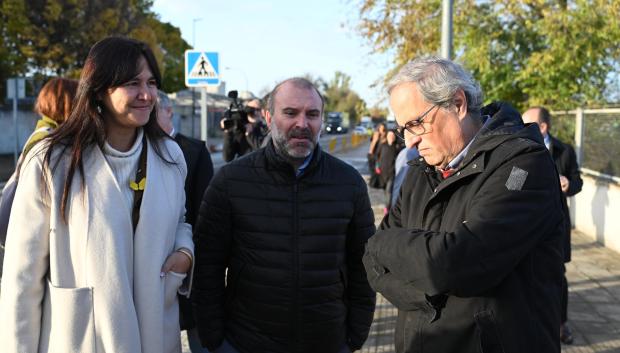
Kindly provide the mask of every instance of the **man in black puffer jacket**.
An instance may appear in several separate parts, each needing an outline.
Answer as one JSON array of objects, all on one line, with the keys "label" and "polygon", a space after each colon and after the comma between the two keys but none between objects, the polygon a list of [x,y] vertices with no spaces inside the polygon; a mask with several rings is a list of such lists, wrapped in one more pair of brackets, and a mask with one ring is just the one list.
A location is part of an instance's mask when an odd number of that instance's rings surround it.
[{"label": "man in black puffer jacket", "polygon": [[269,110],[266,117],[271,129],[271,140],[266,147],[234,161],[220,169],[212,181],[204,197],[195,231],[196,247],[196,261],[192,296],[202,345],[215,352],[268,353],[320,352],[331,353],[347,352],[360,349],[367,337],[374,313],[375,295],[368,283],[361,259],[367,239],[374,233],[374,219],[365,183],[357,171],[343,162],[322,151],[317,143],[322,121],[323,99],[315,87],[306,79],[294,78],[278,84],[270,95]]},{"label": "man in black puffer jacket", "polygon": [[559,179],[537,126],[533,124],[524,125],[518,112],[505,103],[494,103],[482,109],[482,94],[478,85],[461,67],[447,60],[427,56],[405,65],[390,84],[390,103],[408,147],[417,147],[421,157],[412,163],[397,202],[368,243],[364,261],[372,287],[399,308],[396,330],[396,351],[411,353],[546,353],[559,352],[560,296],[562,276],[562,246],[564,226]]}]

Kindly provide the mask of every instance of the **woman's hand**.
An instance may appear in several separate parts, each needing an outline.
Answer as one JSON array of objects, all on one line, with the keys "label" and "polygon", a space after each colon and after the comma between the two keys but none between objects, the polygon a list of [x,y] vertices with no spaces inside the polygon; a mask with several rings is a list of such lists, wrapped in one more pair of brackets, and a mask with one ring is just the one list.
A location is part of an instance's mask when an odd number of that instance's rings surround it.
[{"label": "woman's hand", "polygon": [[162,277],[170,271],[178,273],[186,273],[190,270],[191,266],[191,261],[190,257],[186,254],[180,251],[176,251],[169,255],[164,264],[161,271]]}]

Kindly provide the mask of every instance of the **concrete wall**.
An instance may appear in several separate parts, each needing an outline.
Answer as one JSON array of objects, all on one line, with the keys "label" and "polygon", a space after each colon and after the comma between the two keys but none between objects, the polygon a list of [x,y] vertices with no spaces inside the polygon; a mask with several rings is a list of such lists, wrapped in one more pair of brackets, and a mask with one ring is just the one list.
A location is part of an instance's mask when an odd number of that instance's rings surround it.
[{"label": "concrete wall", "polygon": [[620,252],[620,186],[616,183],[597,177],[582,175],[584,183],[582,191],[569,200],[571,209],[572,219],[576,229],[581,231],[596,241],[613,250]]},{"label": "concrete wall", "polygon": [[[6,111],[2,110],[0,113],[0,133],[2,137],[0,139],[0,154],[13,154],[15,149],[15,129],[13,121],[13,111]],[[23,146],[30,135],[33,131],[38,117],[34,112],[28,111],[18,110],[17,114],[18,130],[17,132],[19,149],[18,154],[20,153]]]}]

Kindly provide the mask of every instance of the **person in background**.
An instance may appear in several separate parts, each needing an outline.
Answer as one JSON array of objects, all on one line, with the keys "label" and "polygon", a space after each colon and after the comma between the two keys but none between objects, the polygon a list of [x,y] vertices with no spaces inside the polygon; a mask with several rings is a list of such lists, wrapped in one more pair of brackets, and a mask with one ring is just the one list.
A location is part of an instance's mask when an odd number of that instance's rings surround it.
[{"label": "person in background", "polygon": [[223,119],[220,122],[220,126],[224,132],[223,150],[222,151],[223,159],[227,162],[247,154],[260,148],[264,138],[267,133],[267,127],[263,119],[261,111],[261,102],[257,99],[252,99],[246,105],[244,109],[247,114],[247,118],[248,122],[244,124],[237,122],[230,126],[226,126]]},{"label": "person in background", "polygon": [[[68,118],[71,111],[73,100],[76,93],[78,81],[70,79],[58,77],[49,80],[42,88],[36,100],[34,110],[40,117],[36,124],[35,129],[26,142],[18,159],[16,169],[4,186],[0,202],[0,256],[0,262],[3,258],[3,249],[6,239],[6,235],[10,214],[15,192],[19,179],[20,168],[23,163],[24,158],[33,146],[48,135]],[[0,265],[0,275],[2,274]]]},{"label": "person in background", "polygon": [[364,260],[371,286],[398,308],[395,333],[396,352],[444,353],[517,352],[559,353],[560,299],[562,268],[563,214],[561,210],[561,191],[555,167],[536,125],[524,126],[519,113],[507,103],[495,102],[483,107],[482,92],[477,82],[459,64],[437,57],[421,57],[404,65],[389,83],[390,104],[399,126],[397,130],[409,149],[416,146],[423,160],[414,160],[406,178],[414,182],[403,183],[400,197],[367,245]]},{"label": "person in background", "polygon": [[368,284],[361,259],[366,241],[374,233],[374,218],[364,180],[353,167],[322,151],[318,141],[321,129],[324,104],[323,97],[312,83],[302,78],[290,78],[277,85],[271,93],[267,118],[272,134],[267,146],[222,167],[214,177],[205,194],[195,232],[197,258],[193,300],[201,342],[211,351],[218,353],[291,352],[347,353],[361,348],[368,335],[374,312],[375,295]]},{"label": "person in background", "polygon": [[158,126],[155,107],[161,77],[153,52],[144,42],[121,37],[107,37],[92,46],[83,67],[73,108],[69,118],[40,143],[31,148],[24,161],[9,223],[0,296],[0,338],[3,352],[56,352],[181,353],[177,292],[189,294],[193,256],[192,228],[185,221],[185,191],[186,165],[180,147]]},{"label": "person in background", "polygon": [[[173,115],[172,104],[168,96],[162,91],[158,91],[158,104],[157,119],[161,128],[177,142],[181,149],[187,166],[187,177],[185,181],[186,209],[186,222],[194,228],[202,197],[209,183],[213,176],[213,166],[210,154],[207,149],[203,141],[186,136],[174,130],[173,123]],[[186,332],[190,349],[192,353],[209,353],[206,348],[201,347],[195,323],[190,300],[183,295],[178,294],[180,313],[180,328]]]},{"label": "person in background", "polygon": [[[567,197],[573,196],[581,191],[583,184],[580,174],[575,152],[571,146],[560,141],[551,135],[551,116],[548,110],[543,107],[534,107],[529,109],[524,113],[522,118],[525,123],[537,123],[544,140],[545,145],[549,151],[553,159],[558,172],[563,197],[562,208],[565,215],[564,221],[565,225],[564,248],[564,263],[571,262],[571,230],[572,226],[567,201]],[[562,285],[561,306],[561,315],[560,338],[561,342],[567,344],[573,344],[573,339],[572,332],[567,324],[568,318],[568,284],[564,268],[564,273]]]},{"label": "person in background", "polygon": [[49,80],[42,88],[36,100],[34,110],[41,118],[37,121],[36,126],[34,131],[25,144],[22,153],[25,156],[33,145],[45,137],[67,119],[71,112],[72,105],[78,86],[78,81],[71,79],[57,77]]},{"label": "person in background", "polygon": [[384,210],[384,214],[386,214],[391,206],[392,191],[392,187],[395,175],[395,165],[396,157],[402,148],[402,144],[398,143],[395,132],[391,130],[387,131],[386,140],[384,144],[379,145],[379,149],[377,154],[378,160],[378,167],[376,172],[382,180],[381,183],[385,186],[384,195],[385,193],[386,204]]},{"label": "person in background", "polygon": [[[268,113],[269,92],[261,99],[261,113],[262,117],[266,117]],[[260,147],[266,147],[268,144],[271,138],[271,131],[270,133],[269,128],[267,125],[267,132],[264,137]]]},{"label": "person in background", "polygon": [[[395,174],[394,181],[392,187],[392,192],[391,199],[390,208],[394,206],[397,200],[400,193],[400,190],[409,169],[409,165],[408,163],[414,159],[419,157],[419,152],[418,154],[417,148],[413,147],[409,148],[405,146],[398,154],[396,158],[395,165]],[[413,180],[409,181],[413,183]]]},{"label": "person in background", "polygon": [[382,184],[382,180],[378,173],[377,175],[378,154],[381,145],[385,144],[387,140],[387,129],[385,123],[379,123],[376,128],[371,137],[371,141],[368,152],[367,157],[370,175],[369,186],[375,188],[383,189],[385,185]]}]

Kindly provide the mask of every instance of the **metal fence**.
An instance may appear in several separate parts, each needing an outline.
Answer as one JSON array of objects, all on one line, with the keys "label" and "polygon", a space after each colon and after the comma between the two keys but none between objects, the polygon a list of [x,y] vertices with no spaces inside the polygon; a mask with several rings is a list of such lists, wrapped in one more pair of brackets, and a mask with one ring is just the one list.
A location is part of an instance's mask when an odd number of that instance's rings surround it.
[{"label": "metal fence", "polygon": [[620,184],[620,108],[614,109],[579,109],[568,111],[559,111],[553,112],[552,133],[561,140],[572,145],[575,149],[582,173],[602,178]]}]

